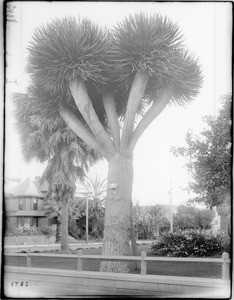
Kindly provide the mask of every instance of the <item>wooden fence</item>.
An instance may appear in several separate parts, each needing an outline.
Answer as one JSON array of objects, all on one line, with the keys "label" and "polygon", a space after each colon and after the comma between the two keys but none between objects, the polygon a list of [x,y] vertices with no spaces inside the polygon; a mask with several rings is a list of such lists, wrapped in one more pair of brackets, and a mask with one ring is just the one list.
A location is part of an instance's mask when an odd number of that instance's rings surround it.
[{"label": "wooden fence", "polygon": [[[81,272],[83,270],[82,263],[84,259],[95,259],[107,261],[141,261],[141,275],[147,275],[147,262],[166,261],[189,262],[215,263],[222,263],[222,279],[227,281],[230,277],[230,261],[229,254],[225,252],[222,254],[222,258],[198,258],[192,257],[194,258],[182,257],[147,257],[145,251],[141,251],[141,256],[115,256],[93,255],[84,255],[82,250],[78,250],[77,261],[77,271]],[[32,253],[29,248],[28,253],[5,253],[5,256],[23,257],[27,257],[27,268],[31,268],[31,261],[33,257],[43,257],[70,258],[74,258],[75,256],[71,254],[58,254],[36,253]]]}]

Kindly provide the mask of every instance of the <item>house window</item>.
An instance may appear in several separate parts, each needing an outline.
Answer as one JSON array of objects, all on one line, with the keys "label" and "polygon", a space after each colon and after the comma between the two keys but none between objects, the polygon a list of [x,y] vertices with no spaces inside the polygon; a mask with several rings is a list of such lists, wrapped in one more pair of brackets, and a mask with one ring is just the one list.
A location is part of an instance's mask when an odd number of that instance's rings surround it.
[{"label": "house window", "polygon": [[33,210],[38,210],[38,200],[37,199],[33,199]]},{"label": "house window", "polygon": [[38,218],[33,217],[32,220],[32,226],[37,227],[38,227]]},{"label": "house window", "polygon": [[31,221],[30,223],[31,219],[30,217],[24,217],[24,227],[26,228],[30,228],[30,226],[31,224],[30,225]]},{"label": "house window", "polygon": [[19,200],[19,210],[23,210],[23,199],[21,197]]},{"label": "house window", "polygon": [[19,229],[21,227],[24,226],[24,222],[23,217],[18,217],[17,220],[18,225],[17,223]]}]

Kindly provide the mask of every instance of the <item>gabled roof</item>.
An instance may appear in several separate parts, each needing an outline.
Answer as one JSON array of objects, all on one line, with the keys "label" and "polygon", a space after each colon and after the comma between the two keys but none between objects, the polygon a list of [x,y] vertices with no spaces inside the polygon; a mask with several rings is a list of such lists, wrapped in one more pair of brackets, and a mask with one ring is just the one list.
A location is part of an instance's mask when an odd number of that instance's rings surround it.
[{"label": "gabled roof", "polygon": [[10,190],[7,194],[9,195],[9,194],[15,197],[27,197],[27,196],[39,198],[44,198],[44,196],[40,191],[35,183],[29,178],[27,178],[27,179],[18,184],[17,186]]}]

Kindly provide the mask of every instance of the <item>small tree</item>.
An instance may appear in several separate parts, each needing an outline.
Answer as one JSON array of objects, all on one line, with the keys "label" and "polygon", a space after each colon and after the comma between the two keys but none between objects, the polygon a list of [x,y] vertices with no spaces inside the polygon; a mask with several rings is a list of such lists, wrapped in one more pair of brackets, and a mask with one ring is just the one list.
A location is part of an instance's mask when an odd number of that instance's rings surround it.
[{"label": "small tree", "polygon": [[89,207],[88,210],[88,219],[90,219],[91,223],[91,233],[93,236],[100,237],[100,232],[103,230],[100,230],[102,226],[103,225],[102,220],[104,216],[104,209],[106,197],[106,179],[102,180],[100,180],[97,176],[94,178],[88,178],[80,185],[82,186],[80,190],[79,191],[79,198],[81,198],[85,200],[88,198]]},{"label": "small tree", "polygon": [[200,209],[198,210],[197,210],[195,218],[196,220],[197,227],[203,230],[207,230],[210,229],[211,225],[211,221],[212,221],[215,215],[214,211],[213,211],[210,209]]},{"label": "small tree", "polygon": [[217,116],[205,116],[204,119],[208,129],[203,130],[199,136],[195,135],[190,131],[187,132],[186,137],[187,147],[173,147],[172,150],[175,156],[181,156],[187,159],[186,167],[193,180],[189,184],[189,190],[194,192],[197,196],[193,200],[197,202],[202,203],[209,207],[218,206],[225,203],[229,205],[229,213],[230,211],[231,177],[231,159],[232,155],[231,140],[231,95],[225,95],[220,98],[222,106]]},{"label": "small tree", "polygon": [[208,209],[199,209],[195,207],[190,204],[185,204],[187,205],[180,205],[178,208],[176,213],[174,217],[174,224],[175,228],[178,228],[182,230],[189,229],[198,229],[202,230],[203,229],[205,230],[210,229],[211,222],[214,216],[214,212],[212,210]]},{"label": "small tree", "polygon": [[76,152],[71,150],[69,151],[65,146],[61,146],[57,153],[56,153],[52,159],[50,159],[47,167],[42,175],[41,182],[47,181],[49,185],[46,197],[48,198],[52,198],[54,204],[61,205],[61,217],[57,219],[57,224],[62,224],[61,233],[61,253],[70,253],[69,245],[68,240],[68,206],[69,202],[71,202],[75,192],[76,187],[75,184],[78,179],[82,180],[84,177],[84,173],[83,169],[79,166],[74,165],[74,160],[76,157]]},{"label": "small tree", "polygon": [[137,203],[133,208],[133,222],[139,239],[152,239],[157,238],[160,233],[160,232],[164,231],[169,228],[169,223],[165,216],[165,212],[163,207],[162,205],[148,206],[139,206]]},{"label": "small tree", "polygon": [[[185,50],[179,28],[166,18],[156,15],[150,17],[144,14],[139,14],[125,19],[109,32],[100,28],[88,20],[78,20],[71,18],[56,19],[46,26],[42,26],[35,31],[29,46],[28,71],[31,77],[32,86],[37,86],[42,96],[34,98],[41,108],[38,112],[38,116],[45,112],[44,119],[59,115],[67,125],[85,143],[87,148],[93,149],[103,156],[109,163],[103,255],[125,255],[129,253],[129,240],[131,235],[133,166],[133,151],[138,140],[142,134],[156,117],[161,113],[168,103],[182,104],[188,102],[197,96],[202,82],[201,71],[196,59]],[[101,271],[127,272],[127,263],[110,262],[102,262]],[[144,116],[135,128],[135,118],[140,112]],[[119,116],[124,123],[120,132]],[[45,93],[49,94],[43,102]],[[34,96],[29,90],[30,98]],[[143,108],[149,108],[146,113]]]}]

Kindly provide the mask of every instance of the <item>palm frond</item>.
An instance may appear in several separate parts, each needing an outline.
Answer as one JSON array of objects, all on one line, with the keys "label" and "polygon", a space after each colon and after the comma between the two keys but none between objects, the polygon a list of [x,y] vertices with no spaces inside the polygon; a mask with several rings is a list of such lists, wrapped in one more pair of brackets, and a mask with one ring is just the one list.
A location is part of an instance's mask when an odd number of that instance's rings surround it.
[{"label": "palm frond", "polygon": [[106,178],[102,180],[101,181],[96,174],[96,176],[93,178],[90,177],[86,178],[85,182],[81,183],[81,187],[82,187],[79,191],[79,196],[82,198],[86,198],[88,197],[94,205],[102,206],[102,202],[105,200],[106,194],[107,181]]}]

